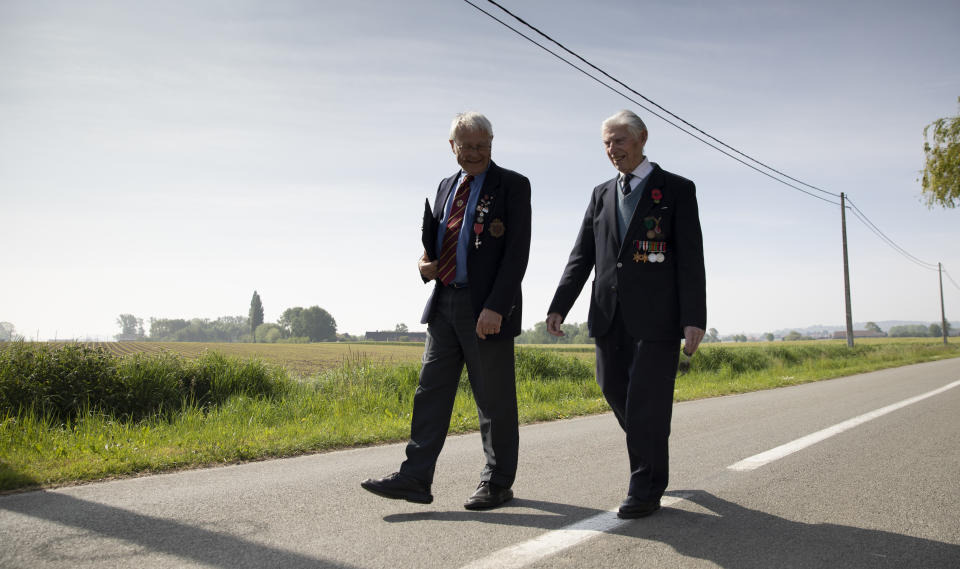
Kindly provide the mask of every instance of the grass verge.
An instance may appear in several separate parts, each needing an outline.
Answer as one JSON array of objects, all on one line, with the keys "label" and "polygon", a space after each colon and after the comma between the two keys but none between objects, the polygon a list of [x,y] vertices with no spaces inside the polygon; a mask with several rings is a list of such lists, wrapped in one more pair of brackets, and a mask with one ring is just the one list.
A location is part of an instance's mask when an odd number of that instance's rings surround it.
[{"label": "grass verge", "polygon": [[[257,361],[206,353],[193,360],[169,353],[116,357],[101,353],[43,354],[39,347],[12,346],[0,348],[0,491],[49,486],[120,476],[284,456],[406,439],[420,364],[375,362],[357,356],[304,381],[291,381],[283,368]],[[678,378],[675,397],[678,401],[771,388],[960,355],[960,346],[912,342],[891,342],[848,347],[835,344],[766,344],[743,347],[705,346],[694,358],[691,372]],[[517,387],[520,421],[526,423],[603,412],[608,408],[594,380],[593,365],[586,353],[540,348],[517,347]],[[477,417],[469,386],[464,375],[456,397],[450,433],[477,430]],[[120,402],[131,400],[124,390],[138,394],[136,412],[104,405],[103,390],[76,370],[114,370],[111,397]],[[30,405],[23,405],[23,390],[34,389]],[[151,393],[163,399],[159,406],[151,407]],[[86,394],[70,398],[71,388]],[[68,401],[64,411],[53,404]],[[15,405],[9,393],[20,394]],[[30,385],[41,382],[47,391]],[[34,368],[23,363],[33,357]],[[198,384],[206,395],[197,397]]]}]

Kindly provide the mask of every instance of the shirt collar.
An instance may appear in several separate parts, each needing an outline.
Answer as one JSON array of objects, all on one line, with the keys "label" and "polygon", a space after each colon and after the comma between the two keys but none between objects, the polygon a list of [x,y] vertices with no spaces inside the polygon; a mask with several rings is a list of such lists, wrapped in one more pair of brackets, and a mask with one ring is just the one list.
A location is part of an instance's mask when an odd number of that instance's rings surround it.
[{"label": "shirt collar", "polygon": [[636,181],[641,181],[645,178],[651,173],[653,168],[652,165],[646,156],[643,160],[631,173]]}]

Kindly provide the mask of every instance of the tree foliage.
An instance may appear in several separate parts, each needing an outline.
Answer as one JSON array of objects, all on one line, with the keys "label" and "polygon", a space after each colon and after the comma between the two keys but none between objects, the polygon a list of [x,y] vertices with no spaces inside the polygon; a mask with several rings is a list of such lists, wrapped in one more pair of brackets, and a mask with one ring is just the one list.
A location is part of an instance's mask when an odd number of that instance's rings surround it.
[{"label": "tree foliage", "polygon": [[879,334],[883,333],[883,331],[876,323],[871,321],[866,323],[864,328],[866,329],[864,330],[872,331]]},{"label": "tree foliage", "polygon": [[248,314],[248,318],[251,330],[251,334],[255,343],[257,340],[256,331],[259,326],[264,323],[264,309],[259,295],[255,289],[252,297]]},{"label": "tree foliage", "polygon": [[308,308],[296,307],[290,308],[284,311],[279,319],[278,324],[288,336],[299,337],[308,337],[312,342],[331,341],[336,341],[336,321],[327,311],[316,305]]},{"label": "tree foliage", "polygon": [[888,334],[891,337],[929,337],[930,328],[928,326],[920,324],[915,324],[913,325],[900,325],[891,327]]},{"label": "tree foliage", "polygon": [[13,324],[9,322],[0,322],[0,341],[10,341],[14,339],[15,333],[15,328]]},{"label": "tree foliage", "polygon": [[960,205],[960,116],[941,118],[926,126],[923,131],[924,140],[925,165],[922,173],[922,190],[928,207],[941,206],[947,208],[953,208]]},{"label": "tree foliage", "polygon": [[580,323],[565,323],[561,325],[561,330],[566,334],[562,337],[556,337],[549,334],[545,321],[535,323],[534,328],[523,331],[516,339],[516,343],[521,344],[593,344],[594,340],[589,335],[588,326],[586,322]]},{"label": "tree foliage", "polygon": [[131,314],[120,314],[116,322],[121,327],[121,333],[114,337],[119,340],[125,340],[140,339],[144,338],[143,320]]},{"label": "tree foliage", "polygon": [[204,342],[228,342],[249,341],[250,331],[248,318],[241,316],[224,316],[214,320],[195,318],[190,320],[178,319],[166,319],[150,318],[150,339],[157,341]]}]

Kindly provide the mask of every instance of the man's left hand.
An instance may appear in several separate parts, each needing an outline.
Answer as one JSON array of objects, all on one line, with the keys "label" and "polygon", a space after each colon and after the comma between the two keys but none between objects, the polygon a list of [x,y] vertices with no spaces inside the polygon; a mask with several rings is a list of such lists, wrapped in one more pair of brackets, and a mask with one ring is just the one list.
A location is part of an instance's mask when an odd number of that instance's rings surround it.
[{"label": "man's left hand", "polygon": [[684,352],[689,355],[693,355],[701,342],[705,334],[705,330],[691,326],[685,326],[684,331],[685,343],[683,349]]},{"label": "man's left hand", "polygon": [[480,339],[486,339],[486,335],[491,334],[496,334],[500,332],[502,320],[502,315],[485,307],[481,312],[477,322],[476,333]]}]

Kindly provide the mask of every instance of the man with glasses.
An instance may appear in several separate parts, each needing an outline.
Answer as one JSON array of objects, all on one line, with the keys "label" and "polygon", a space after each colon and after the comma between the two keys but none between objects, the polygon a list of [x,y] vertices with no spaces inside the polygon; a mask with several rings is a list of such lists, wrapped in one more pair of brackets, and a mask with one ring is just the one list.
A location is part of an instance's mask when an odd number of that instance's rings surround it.
[{"label": "man with glasses", "polygon": [[492,125],[482,114],[471,112],[456,115],[451,126],[449,142],[461,170],[440,182],[432,212],[425,215],[423,237],[426,249],[418,265],[423,282],[436,282],[420,321],[428,325],[422,368],[414,398],[411,434],[400,470],[384,478],[363,480],[361,487],[383,497],[429,504],[436,462],[446,437],[461,373],[465,364],[478,412],[481,437],[486,462],[477,488],[463,506],[470,510],[492,509],[512,499],[518,457],[518,422],[514,360],[514,339],[521,331],[521,283],[527,265],[531,228],[530,183],[524,176],[496,165],[491,159]]},{"label": "man with glasses", "polygon": [[576,241],[548,312],[547,329],[554,336],[563,336],[561,325],[590,275],[594,271],[588,326],[596,344],[596,373],[598,383],[626,435],[630,474],[627,497],[617,512],[620,518],[639,518],[657,511],[668,481],[668,443],[675,381],[682,337],[685,359],[694,353],[703,337],[706,326],[705,274],[701,231],[694,182],[660,169],[643,155],[648,133],[643,121],[631,111],[621,111],[602,123],[602,141],[607,155],[619,175],[594,189]]}]

